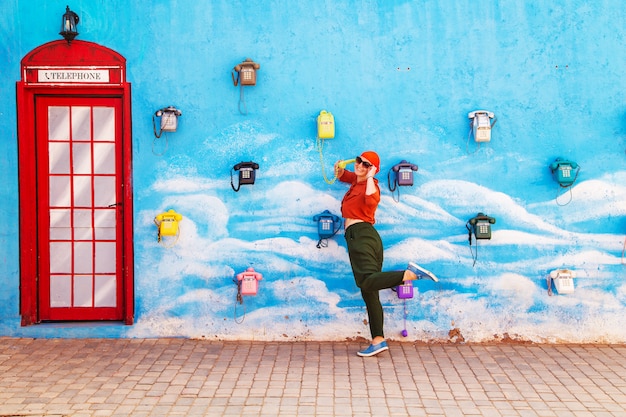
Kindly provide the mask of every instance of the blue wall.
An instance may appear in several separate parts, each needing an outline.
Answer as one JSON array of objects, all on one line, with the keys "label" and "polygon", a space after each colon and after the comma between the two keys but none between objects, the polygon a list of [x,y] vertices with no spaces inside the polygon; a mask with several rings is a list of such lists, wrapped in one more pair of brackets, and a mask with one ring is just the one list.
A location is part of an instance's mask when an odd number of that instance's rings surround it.
[{"label": "blue wall", "polygon": [[[0,93],[5,104],[0,110],[0,127],[5,134],[0,171],[0,211],[7,220],[0,230],[0,335],[48,337],[158,337],[169,336],[269,340],[319,340],[369,337],[363,304],[352,277],[342,233],[318,250],[314,215],[327,209],[338,214],[346,185],[325,183],[315,142],[317,114],[324,108],[336,116],[336,138],[325,141],[324,156],[327,171],[333,162],[371,148],[380,154],[382,199],[377,215],[377,226],[386,247],[385,269],[401,269],[413,260],[438,274],[441,283],[419,281],[415,298],[406,302],[408,338],[402,338],[404,305],[390,290],[383,291],[388,338],[407,340],[448,340],[454,328],[469,342],[508,338],[553,342],[626,342],[626,289],[622,251],[626,226],[625,112],[626,69],[623,28],[626,12],[619,0],[538,2],[504,1],[478,6],[474,1],[343,1],[293,2],[285,0],[248,1],[75,1],[69,5],[80,16],[79,39],[98,43],[125,55],[132,85],[136,304],[135,325],[42,325],[19,327],[18,231],[8,219],[18,218],[15,84],[20,78],[20,59],[35,47],[57,38],[66,1],[5,1],[0,22]],[[157,244],[153,216],[171,207],[183,215],[180,240],[170,249]],[[238,111],[240,90],[232,85],[231,68],[248,56],[261,64],[257,86],[244,88],[247,116]],[[387,188],[387,171],[403,158],[419,165],[414,187],[401,187],[399,201]],[[178,131],[156,142],[152,130],[152,113],[170,104],[183,110]],[[490,142],[477,145],[469,136],[468,112],[485,108],[497,115]],[[571,191],[560,189],[547,166],[558,157],[572,159],[582,167]],[[466,222],[480,211],[496,218],[492,239],[468,246]],[[234,275],[251,266],[263,275],[258,294],[237,305]],[[559,267],[577,271],[574,294],[548,296],[546,275]],[[229,169],[239,161],[259,162],[256,185],[232,192]]]}]

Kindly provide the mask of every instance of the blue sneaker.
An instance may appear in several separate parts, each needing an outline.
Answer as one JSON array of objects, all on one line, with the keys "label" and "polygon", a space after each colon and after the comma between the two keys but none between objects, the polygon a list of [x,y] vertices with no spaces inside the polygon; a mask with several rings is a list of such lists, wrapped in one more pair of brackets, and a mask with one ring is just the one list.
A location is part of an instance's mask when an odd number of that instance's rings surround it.
[{"label": "blue sneaker", "polygon": [[375,345],[371,344],[370,345],[367,349],[357,352],[357,355],[363,357],[368,357],[376,355],[384,351],[388,350],[388,347],[386,341],[382,341],[381,343]]},{"label": "blue sneaker", "polygon": [[412,262],[409,262],[409,263],[406,269],[411,271],[417,275],[418,279],[428,278],[435,282],[439,282],[439,279],[431,272]]}]

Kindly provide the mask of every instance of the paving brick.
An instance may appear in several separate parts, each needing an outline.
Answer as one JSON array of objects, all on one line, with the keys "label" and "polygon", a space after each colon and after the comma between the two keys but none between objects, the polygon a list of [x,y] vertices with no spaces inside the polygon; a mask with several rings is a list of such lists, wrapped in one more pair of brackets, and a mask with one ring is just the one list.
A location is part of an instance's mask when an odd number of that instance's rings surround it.
[{"label": "paving brick", "polygon": [[577,345],[489,344],[481,345],[431,344],[389,342],[390,350],[374,358],[359,358],[354,354],[362,347],[360,343],[330,342],[228,342],[176,339],[135,339],[123,340],[101,339],[54,339],[0,338],[0,415],[70,415],[74,417],[121,416],[145,417],[192,416],[364,416],[377,415],[400,416],[536,416],[540,417],[569,416],[620,416],[626,413],[626,345]]}]

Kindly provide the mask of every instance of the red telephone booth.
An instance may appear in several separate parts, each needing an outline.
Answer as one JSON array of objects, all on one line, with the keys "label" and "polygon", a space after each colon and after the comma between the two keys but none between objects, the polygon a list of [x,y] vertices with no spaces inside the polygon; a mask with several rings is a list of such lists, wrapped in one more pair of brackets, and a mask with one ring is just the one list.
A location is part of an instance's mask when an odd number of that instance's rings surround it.
[{"label": "red telephone booth", "polygon": [[21,81],[17,82],[20,239],[20,312],[23,325],[52,321],[80,321],[113,320],[132,324],[134,316],[131,163],[131,89],[126,80],[126,62],[124,57],[112,50],[91,42],[58,40],[41,45],[26,55],[21,62]]}]

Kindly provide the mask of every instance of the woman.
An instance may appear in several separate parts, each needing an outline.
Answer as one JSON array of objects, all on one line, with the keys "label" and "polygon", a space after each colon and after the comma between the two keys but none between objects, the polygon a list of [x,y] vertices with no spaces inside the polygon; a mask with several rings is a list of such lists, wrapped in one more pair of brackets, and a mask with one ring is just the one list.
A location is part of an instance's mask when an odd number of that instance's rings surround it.
[{"label": "woman", "polygon": [[374,151],[366,151],[356,158],[354,172],[346,170],[339,165],[339,160],[335,165],[335,171],[339,180],[351,184],[342,201],[342,214],[344,218],[345,234],[350,261],[356,284],[361,289],[361,293],[367,309],[372,340],[370,346],[366,349],[358,352],[357,355],[365,357],[376,355],[388,349],[383,330],[383,311],[379,296],[379,290],[394,287],[410,281],[426,277],[436,282],[439,280],[432,274],[411,261],[405,271],[382,272],[383,258],[383,245],[379,235],[373,226],[375,222],[375,212],[380,200],[380,190],[378,180],[373,177],[380,171],[380,158]]}]

